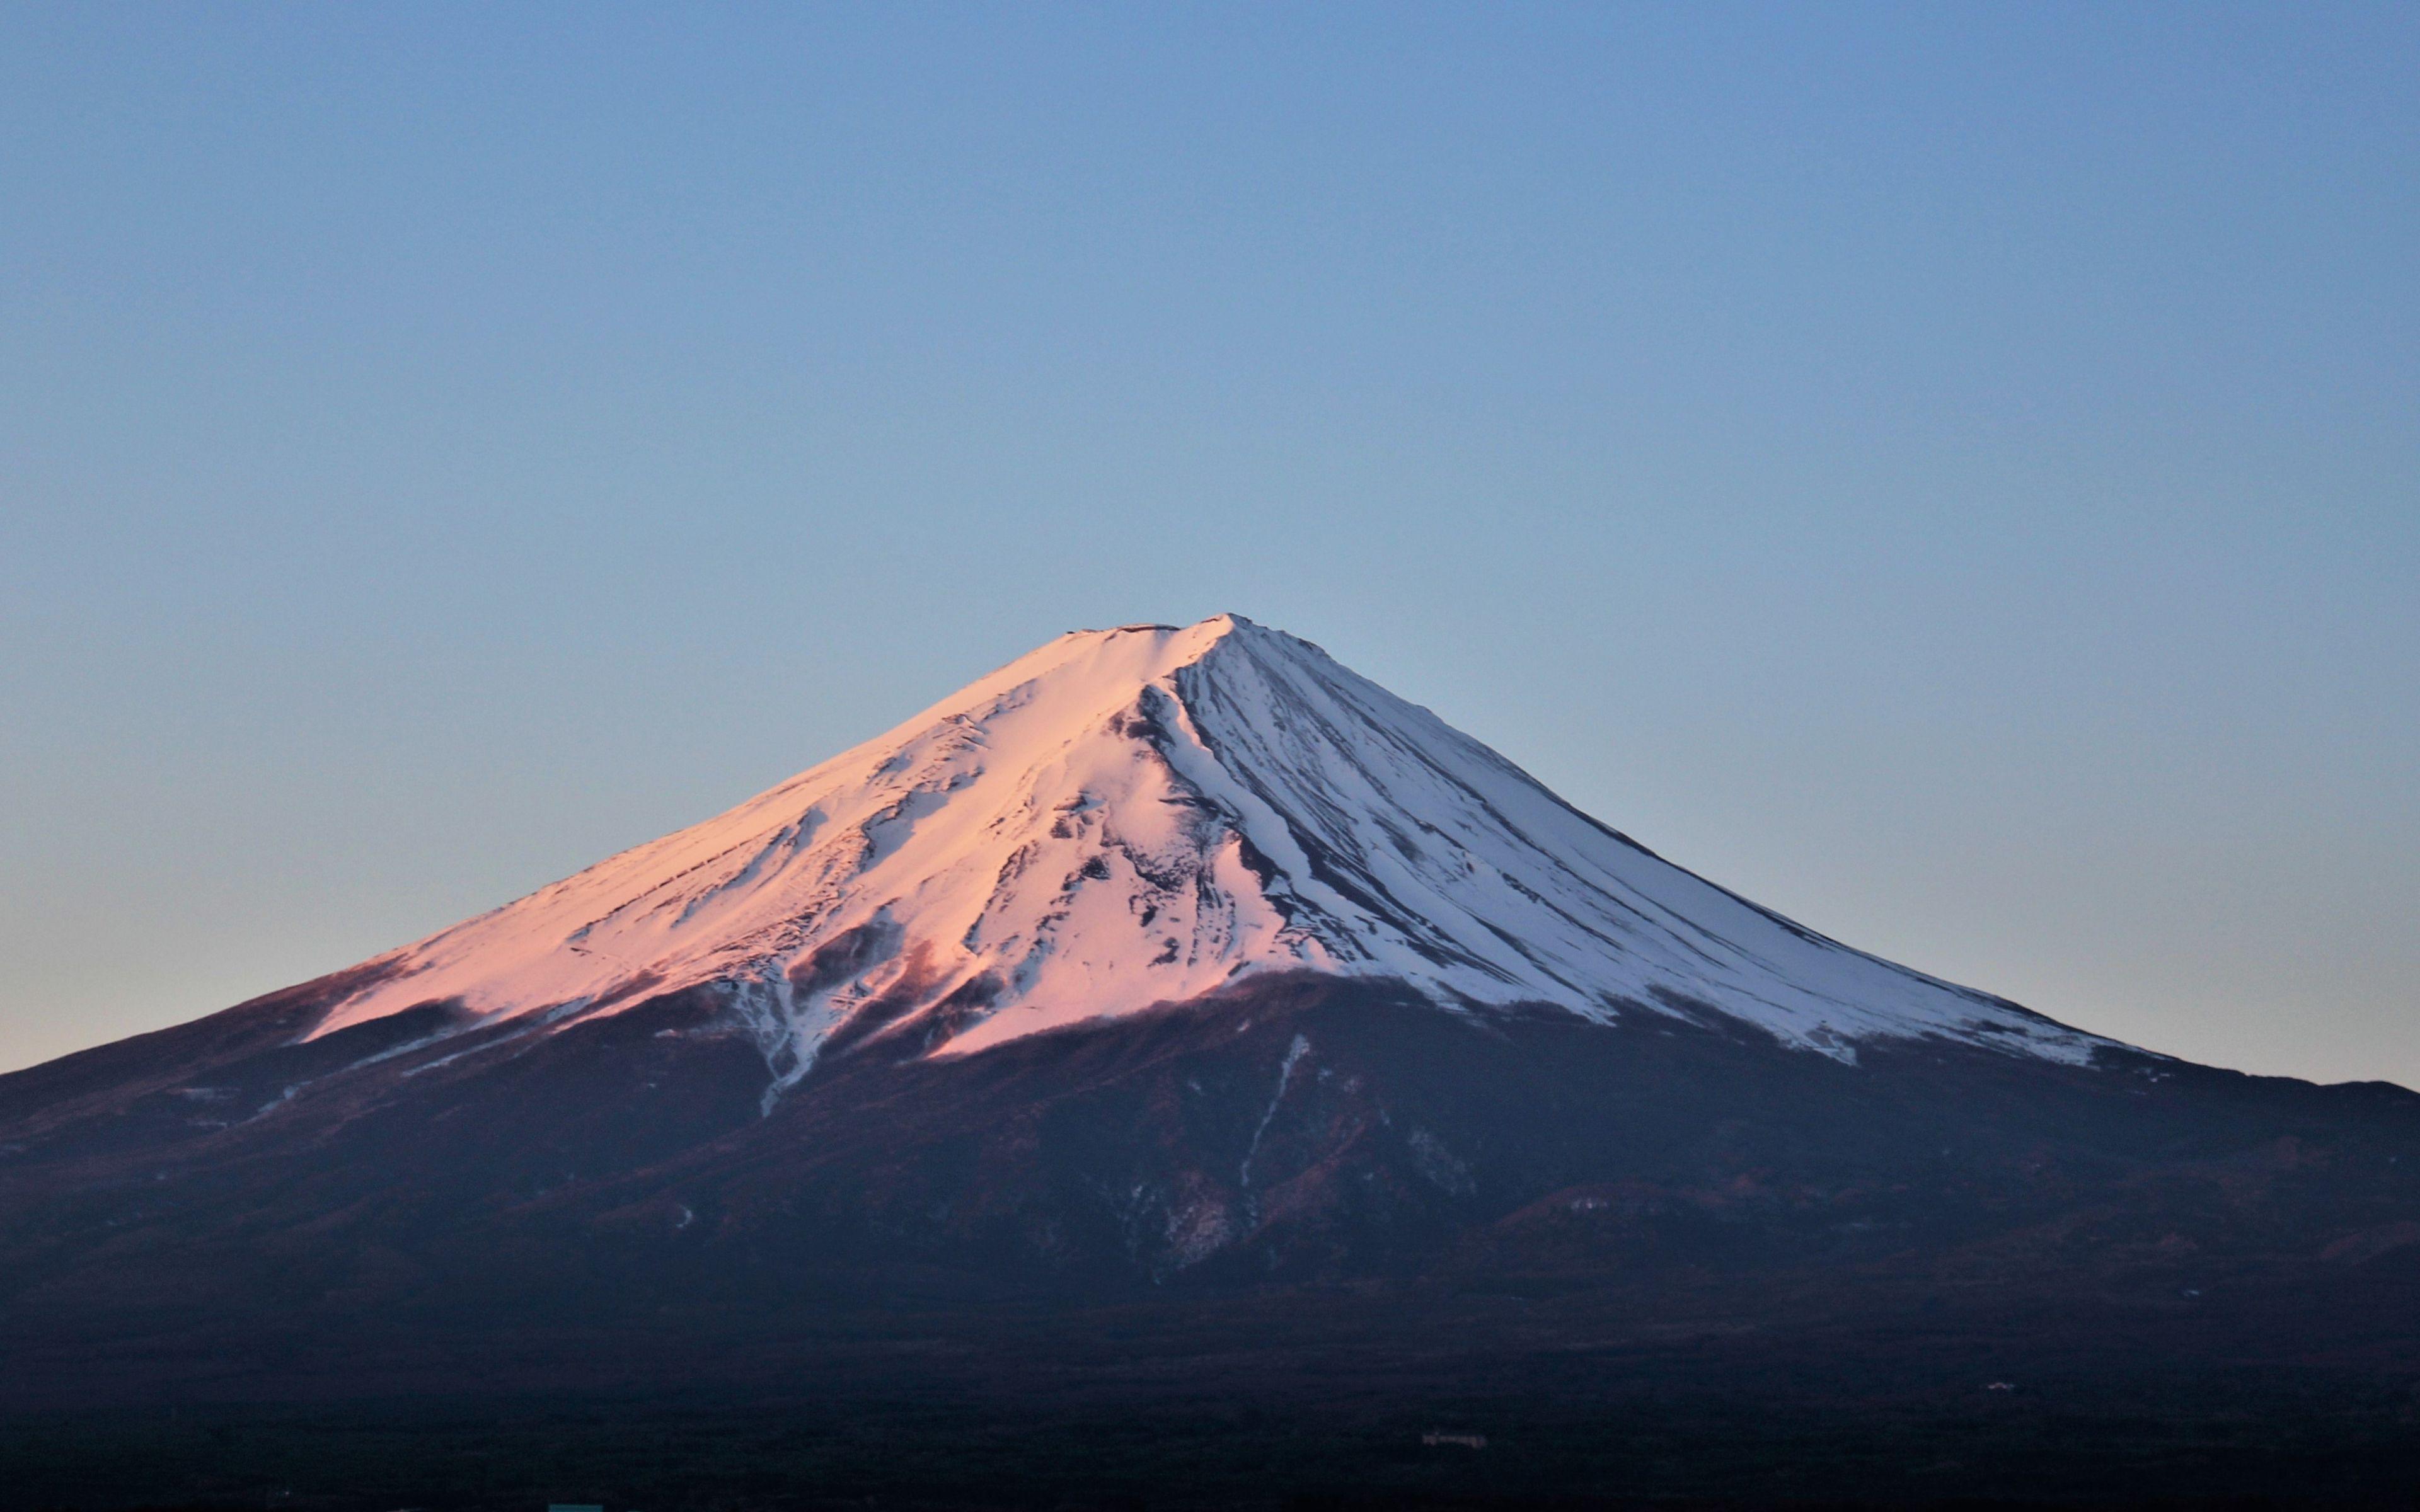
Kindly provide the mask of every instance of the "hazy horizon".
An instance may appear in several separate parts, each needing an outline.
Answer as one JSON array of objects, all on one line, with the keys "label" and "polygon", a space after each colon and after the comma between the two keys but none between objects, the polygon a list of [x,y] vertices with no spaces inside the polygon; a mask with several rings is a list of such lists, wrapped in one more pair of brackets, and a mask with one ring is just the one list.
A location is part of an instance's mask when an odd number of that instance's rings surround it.
[{"label": "hazy horizon", "polygon": [[2148,1048],[2261,1072],[2420,1084],[2412,983],[2420,973],[2420,290],[2418,13],[2393,8],[2041,8],[1061,11],[13,9],[0,17],[0,1071],[196,1016],[396,947],[728,806],[868,737],[1066,628],[1237,612],[1295,634],[1469,733],[1663,856],[1849,944]]}]

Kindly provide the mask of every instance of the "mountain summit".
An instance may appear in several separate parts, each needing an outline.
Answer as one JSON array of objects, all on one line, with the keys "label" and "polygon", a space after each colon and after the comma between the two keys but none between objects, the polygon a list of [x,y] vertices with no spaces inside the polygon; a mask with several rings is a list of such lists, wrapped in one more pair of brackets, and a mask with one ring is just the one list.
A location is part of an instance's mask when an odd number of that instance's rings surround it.
[{"label": "mountain summit", "polygon": [[378,960],[313,1031],[321,1035],[423,1004],[456,1003],[482,1021],[520,1016],[532,1033],[708,982],[755,1031],[781,1089],[805,1076],[828,1040],[893,1036],[925,1053],[967,1053],[1036,1031],[1183,1000],[1270,970],[1392,979],[1457,1011],[1541,1003],[1602,1022],[1628,1012],[1730,1016],[1797,1046],[1854,1061],[1860,1041],[1932,1036],[2075,1062],[2101,1042],[2017,1008],[1844,948],[1701,880],[1581,813],[1484,745],[1340,665],[1316,646],[1233,614],[1185,626],[1136,625],[1063,635],[872,740],[727,811]]}]

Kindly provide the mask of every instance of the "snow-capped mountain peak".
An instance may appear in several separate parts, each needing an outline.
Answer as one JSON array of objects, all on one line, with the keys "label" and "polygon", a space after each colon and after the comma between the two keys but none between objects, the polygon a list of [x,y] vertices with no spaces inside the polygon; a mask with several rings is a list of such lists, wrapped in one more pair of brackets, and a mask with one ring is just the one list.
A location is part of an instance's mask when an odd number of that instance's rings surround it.
[{"label": "snow-capped mountain peak", "polygon": [[380,959],[370,983],[332,1009],[316,1034],[438,999],[540,1026],[618,1010],[679,988],[711,986],[752,1025],[782,1086],[802,1076],[830,1036],[896,1033],[942,1054],[968,1053],[1038,1030],[1197,996],[1249,974],[1288,969],[1399,979],[1452,1011],[1541,1002],[1597,1019],[1640,1011],[1730,1015],[1792,1044],[1853,1059],[1859,1040],[1935,1036],[2080,1061],[2102,1042],[1989,996],[1949,985],[1823,939],[1669,864],[1569,807],[1502,757],[1290,636],[1225,614],[1189,626],[1140,625],[1063,635],[876,738],[728,810]]}]

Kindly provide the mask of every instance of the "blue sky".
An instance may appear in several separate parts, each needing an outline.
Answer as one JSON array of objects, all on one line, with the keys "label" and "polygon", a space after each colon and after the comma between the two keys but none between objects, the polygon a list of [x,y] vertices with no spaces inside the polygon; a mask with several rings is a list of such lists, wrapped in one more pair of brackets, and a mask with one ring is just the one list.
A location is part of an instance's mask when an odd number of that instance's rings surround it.
[{"label": "blue sky", "polygon": [[17,7],[0,12],[0,1067],[185,1018],[396,945],[767,787],[1066,627],[1239,611],[1300,634],[1472,732],[1666,855],[1847,940],[2152,1047],[2262,1071],[2420,1081],[2420,10],[2410,7]]}]

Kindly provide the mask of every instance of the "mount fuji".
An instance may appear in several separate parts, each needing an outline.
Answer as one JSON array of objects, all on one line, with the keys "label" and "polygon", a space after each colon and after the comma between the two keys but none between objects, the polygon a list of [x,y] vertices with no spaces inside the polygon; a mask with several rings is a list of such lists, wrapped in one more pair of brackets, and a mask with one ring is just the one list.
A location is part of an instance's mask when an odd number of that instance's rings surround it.
[{"label": "mount fuji", "polygon": [[2420,1096],[2381,1083],[2326,1087],[2205,1068],[2125,1045],[1851,949],[1722,889],[1578,811],[1495,751],[1292,637],[1233,616],[1063,635],[877,737],[709,819],[395,951],[208,1017],[0,1078],[0,1412],[135,1401],[315,1401],[446,1393],[690,1389],[923,1400],[938,1389],[1025,1403],[1042,1380],[1107,1412],[1201,1393],[1375,1402],[1551,1398],[1585,1442],[1609,1403],[1683,1383],[1720,1399],[1900,1400],[2032,1371],[2133,1398],[2147,1370],[2389,1404],[2420,1372]]}]

